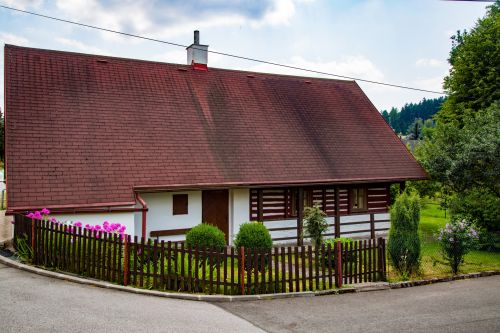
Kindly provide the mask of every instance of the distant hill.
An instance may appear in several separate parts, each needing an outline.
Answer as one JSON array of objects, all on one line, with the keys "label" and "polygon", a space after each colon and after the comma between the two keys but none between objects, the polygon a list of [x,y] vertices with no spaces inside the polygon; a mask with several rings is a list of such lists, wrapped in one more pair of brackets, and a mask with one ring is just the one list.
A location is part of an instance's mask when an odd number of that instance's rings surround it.
[{"label": "distant hill", "polygon": [[389,125],[393,128],[396,133],[405,135],[408,134],[410,125],[418,118],[422,119],[424,121],[431,118],[434,114],[438,112],[445,98],[443,97],[432,99],[424,99],[418,103],[407,103],[399,110],[394,107],[389,111],[385,110],[381,111],[382,115]]}]

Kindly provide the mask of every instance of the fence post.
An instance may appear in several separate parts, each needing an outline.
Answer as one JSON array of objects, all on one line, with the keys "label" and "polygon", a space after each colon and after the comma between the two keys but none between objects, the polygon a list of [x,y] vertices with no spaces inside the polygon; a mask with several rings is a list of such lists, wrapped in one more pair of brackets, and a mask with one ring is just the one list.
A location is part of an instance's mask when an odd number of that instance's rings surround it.
[{"label": "fence post", "polygon": [[35,265],[37,263],[36,258],[36,241],[35,237],[36,231],[35,224],[35,220],[33,217],[31,220],[31,244],[33,256],[32,260]]},{"label": "fence post", "polygon": [[342,260],[342,242],[337,242],[334,244],[335,248],[335,287],[337,288],[341,288],[343,284]]},{"label": "fence post", "polygon": [[370,216],[370,225],[371,239],[375,239],[375,226],[374,213],[371,213]]},{"label": "fence post", "polygon": [[380,281],[384,281],[386,280],[385,271],[385,264],[386,266],[385,257],[385,239],[381,238],[378,238],[378,265],[379,277]]},{"label": "fence post", "polygon": [[239,269],[240,279],[241,295],[245,295],[245,256],[244,249],[243,245],[240,249],[239,253],[240,253],[239,263],[240,265]]},{"label": "fence post", "polygon": [[129,263],[130,259],[129,248],[129,236],[125,234],[124,241],[124,266],[123,264],[124,269],[123,276],[123,286],[127,286],[129,282]]}]

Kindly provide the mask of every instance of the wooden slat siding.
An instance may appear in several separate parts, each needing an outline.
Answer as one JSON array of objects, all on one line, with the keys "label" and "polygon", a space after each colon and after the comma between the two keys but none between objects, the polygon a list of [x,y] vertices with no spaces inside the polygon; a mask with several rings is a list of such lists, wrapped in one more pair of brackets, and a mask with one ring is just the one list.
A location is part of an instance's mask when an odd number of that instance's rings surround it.
[{"label": "wooden slat siding", "polygon": [[335,201],[338,203],[339,209],[338,211],[339,215],[346,215],[349,213],[348,208],[349,203],[348,202],[349,197],[348,192],[348,190],[344,188],[339,188],[338,201]]},{"label": "wooden slat siding", "polygon": [[367,200],[368,212],[373,213],[383,213],[388,211],[388,207],[390,202],[390,196],[389,185],[382,185],[384,186],[370,187],[367,190]]}]

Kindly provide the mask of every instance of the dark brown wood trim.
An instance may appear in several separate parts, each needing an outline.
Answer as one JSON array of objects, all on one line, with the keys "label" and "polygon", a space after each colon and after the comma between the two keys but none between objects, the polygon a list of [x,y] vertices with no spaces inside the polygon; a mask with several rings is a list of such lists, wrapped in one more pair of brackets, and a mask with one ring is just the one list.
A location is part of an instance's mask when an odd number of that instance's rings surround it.
[{"label": "dark brown wood trim", "polygon": [[298,190],[297,201],[298,199],[297,206],[297,241],[298,245],[302,245],[303,239],[302,235],[303,223],[302,219],[303,221],[304,200],[304,192],[303,188],[299,188]]},{"label": "dark brown wood trim", "polygon": [[257,208],[258,212],[257,213],[257,217],[258,221],[263,221],[263,191],[262,189],[258,189],[257,193],[257,197],[258,203]]},{"label": "dark brown wood trim", "polygon": [[189,230],[190,232],[191,228],[187,228],[183,229],[175,229],[163,230],[159,230],[151,231],[150,234],[151,237],[157,237],[168,236],[181,235],[186,234]]}]

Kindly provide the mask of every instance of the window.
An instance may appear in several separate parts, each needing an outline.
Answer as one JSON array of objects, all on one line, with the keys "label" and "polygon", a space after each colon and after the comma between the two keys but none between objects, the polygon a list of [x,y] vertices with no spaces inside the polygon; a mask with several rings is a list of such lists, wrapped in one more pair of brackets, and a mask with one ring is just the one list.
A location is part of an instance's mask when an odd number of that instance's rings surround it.
[{"label": "window", "polygon": [[350,194],[351,194],[350,199],[350,211],[353,212],[363,212],[367,211],[367,193],[365,188],[352,188]]},{"label": "window", "polygon": [[[291,190],[290,195],[291,214],[289,215],[292,217],[297,217],[297,206],[298,190]],[[308,207],[312,207],[313,205],[313,194],[311,189],[307,189],[303,190],[303,208]]]},{"label": "window", "polygon": [[173,215],[181,215],[188,214],[188,194],[175,194],[172,196],[173,206]]}]

